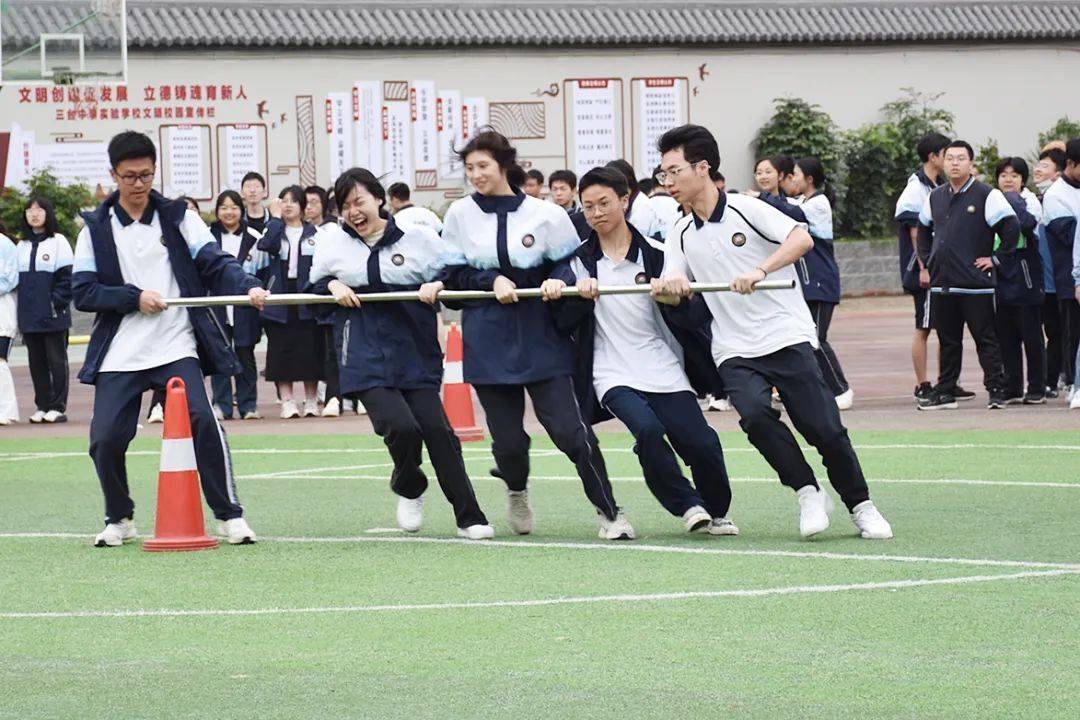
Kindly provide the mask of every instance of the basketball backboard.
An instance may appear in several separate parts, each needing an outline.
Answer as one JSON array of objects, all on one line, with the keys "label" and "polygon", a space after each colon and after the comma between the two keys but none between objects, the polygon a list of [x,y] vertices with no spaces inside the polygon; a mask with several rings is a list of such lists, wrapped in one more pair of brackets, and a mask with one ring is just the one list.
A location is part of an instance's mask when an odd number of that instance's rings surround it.
[{"label": "basketball backboard", "polygon": [[126,0],[0,0],[0,84],[36,85],[41,84],[60,85],[126,82],[127,64]]}]

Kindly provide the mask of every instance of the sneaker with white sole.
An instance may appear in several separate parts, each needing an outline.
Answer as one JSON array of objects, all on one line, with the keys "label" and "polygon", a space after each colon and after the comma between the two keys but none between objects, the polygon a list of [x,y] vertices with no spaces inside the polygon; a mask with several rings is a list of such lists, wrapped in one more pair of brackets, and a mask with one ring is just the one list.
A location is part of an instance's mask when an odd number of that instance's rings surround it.
[{"label": "sneaker with white sole", "polygon": [[733,410],[733,406],[728,398],[717,398],[711,400],[708,406],[708,410],[712,411],[729,412]]},{"label": "sneaker with white sole", "polygon": [[695,532],[707,526],[711,522],[712,517],[705,509],[700,506],[693,506],[683,513],[682,517],[684,521],[686,532]]},{"label": "sneaker with white sole", "polygon": [[322,417],[339,417],[341,413],[339,398],[333,397],[325,404],[321,414]]},{"label": "sneaker with white sole", "polygon": [[247,412],[243,414],[243,420],[261,420],[262,418],[261,414],[257,410],[253,410]]},{"label": "sneaker with white sole", "polygon": [[366,415],[367,411],[365,407],[362,402],[357,399],[355,402],[355,413],[358,415]]},{"label": "sneaker with white sole", "polygon": [[159,404],[155,404],[151,409],[146,420],[150,424],[159,424],[163,423],[164,417],[164,413],[163,406]]},{"label": "sneaker with white sole", "polygon": [[63,423],[67,422],[67,418],[65,414],[56,410],[50,410],[44,414],[44,422],[49,424],[56,423]]},{"label": "sneaker with white sole", "polygon": [[607,540],[634,540],[635,536],[633,528],[621,510],[618,510],[615,520],[610,520],[601,514],[599,518],[600,527],[599,531],[599,538]]},{"label": "sneaker with white sole", "polygon": [[889,539],[893,537],[893,532],[891,526],[871,501],[867,500],[859,504],[852,510],[851,517],[862,538],[867,539]]},{"label": "sneaker with white sole", "polygon": [[312,399],[306,399],[304,402],[303,417],[316,417],[319,415],[318,404],[316,400]]},{"label": "sneaker with white sole", "polygon": [[219,524],[219,531],[221,535],[225,536],[229,544],[234,545],[251,544],[256,542],[256,537],[244,518],[240,517],[224,521]]},{"label": "sneaker with white sole", "polygon": [[37,424],[43,423],[46,415],[45,411],[37,410],[28,419],[30,423]]},{"label": "sneaker with white sole", "polygon": [[738,527],[729,519],[725,517],[723,518],[716,518],[712,519],[708,527],[708,534],[718,536],[736,536],[740,533]]},{"label": "sneaker with white sole", "polygon": [[853,390],[850,388],[842,394],[836,396],[835,399],[839,410],[843,411],[850,409],[853,405],[854,395]]},{"label": "sneaker with white sole", "polygon": [[1075,410],[1080,409],[1080,393],[1074,393],[1073,397],[1069,402],[1069,410]]},{"label": "sneaker with white sole", "polygon": [[533,512],[529,500],[528,489],[520,491],[507,491],[508,500],[507,519],[512,530],[515,534],[522,535],[530,534],[533,529]]},{"label": "sneaker with white sole", "polygon": [[95,547],[118,547],[123,545],[124,541],[136,539],[138,535],[135,525],[131,519],[124,519],[119,523],[110,523],[105,526],[104,530],[95,537],[94,544]]},{"label": "sneaker with white sole", "polygon": [[283,419],[292,419],[300,417],[300,412],[294,400],[285,400],[281,402],[281,408],[280,417]]},{"label": "sneaker with white sole", "polygon": [[829,516],[833,508],[833,502],[830,496],[822,489],[811,486],[804,486],[797,491],[797,495],[800,512],[799,524],[801,537],[807,538],[820,533],[827,529],[830,523]]},{"label": "sneaker with white sole", "polygon": [[216,405],[212,405],[212,410],[214,417],[217,421],[221,422],[225,420],[225,416],[224,413],[220,407]]},{"label": "sneaker with white sole", "polygon": [[405,531],[412,533],[418,532],[421,528],[423,523],[423,497],[412,499],[402,497],[398,498],[396,515],[398,527]]},{"label": "sneaker with white sole", "polygon": [[457,536],[471,540],[482,540],[493,539],[495,535],[492,525],[483,525],[479,524],[457,529]]}]

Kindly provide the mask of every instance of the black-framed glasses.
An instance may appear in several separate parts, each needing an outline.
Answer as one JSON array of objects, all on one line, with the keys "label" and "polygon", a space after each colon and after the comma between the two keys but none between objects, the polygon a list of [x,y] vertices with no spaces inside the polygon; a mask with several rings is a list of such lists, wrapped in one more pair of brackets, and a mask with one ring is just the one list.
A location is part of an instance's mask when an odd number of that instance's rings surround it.
[{"label": "black-framed glasses", "polygon": [[116,176],[119,181],[125,185],[130,186],[136,185],[137,183],[148,184],[152,184],[155,174],[153,171],[135,174],[135,173],[116,174]]}]

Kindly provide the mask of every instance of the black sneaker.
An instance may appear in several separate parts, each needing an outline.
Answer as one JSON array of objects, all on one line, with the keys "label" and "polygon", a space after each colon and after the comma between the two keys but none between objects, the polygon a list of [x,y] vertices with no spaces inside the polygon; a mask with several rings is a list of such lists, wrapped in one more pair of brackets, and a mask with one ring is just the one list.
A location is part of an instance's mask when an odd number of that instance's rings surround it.
[{"label": "black sneaker", "polygon": [[917,386],[914,391],[914,397],[916,402],[920,404],[931,396],[933,392],[933,386],[928,382],[924,382]]},{"label": "black sneaker", "polygon": [[1045,399],[1056,399],[1059,397],[1059,393],[1057,389],[1047,386],[1044,395]]},{"label": "black sneaker", "polygon": [[918,404],[917,409],[921,411],[927,411],[951,409],[957,409],[958,405],[955,397],[951,394],[937,391],[933,391],[927,398]]},{"label": "black sneaker", "polygon": [[990,392],[987,408],[990,409],[1002,409],[1006,406],[1007,401],[1003,393],[997,392]]},{"label": "black sneaker", "polygon": [[1023,405],[1040,405],[1046,403],[1046,395],[1042,392],[1028,392],[1023,398]]},{"label": "black sneaker", "polygon": [[1004,400],[1006,405],[1021,405],[1024,401],[1024,397],[1020,395],[1013,396],[1006,396]]},{"label": "black sneaker", "polygon": [[966,390],[957,384],[953,393],[956,400],[963,401],[969,400],[975,397],[976,393]]}]

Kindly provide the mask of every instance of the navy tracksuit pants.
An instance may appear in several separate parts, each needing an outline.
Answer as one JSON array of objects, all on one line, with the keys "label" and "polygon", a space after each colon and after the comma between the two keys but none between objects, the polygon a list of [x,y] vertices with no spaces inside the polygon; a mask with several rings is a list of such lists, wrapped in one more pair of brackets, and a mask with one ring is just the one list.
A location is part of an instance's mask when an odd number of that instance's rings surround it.
[{"label": "navy tracksuit pants", "polygon": [[95,383],[95,398],[90,430],[90,455],[95,465],[105,500],[105,523],[119,523],[122,519],[133,517],[134,504],[130,496],[126,466],[126,451],[135,434],[139,418],[142,396],[147,390],[163,388],[172,377],[180,377],[185,384],[198,470],[205,499],[219,521],[243,516],[243,509],[237,498],[229,450],[224,432],[214,417],[204,384],[204,376],[196,358],[185,358],[159,367],[139,371],[98,373]]},{"label": "navy tracksuit pants", "polygon": [[[721,445],[715,432],[706,422],[693,392],[652,393],[621,386],[607,391],[602,400],[604,407],[627,426],[635,440],[634,450],[638,457],[647,486],[664,508],[674,515],[680,516],[693,507],[702,505],[714,518],[727,517],[732,496]],[[676,458],[676,452],[689,467],[694,481],[693,486],[684,476]]]}]

